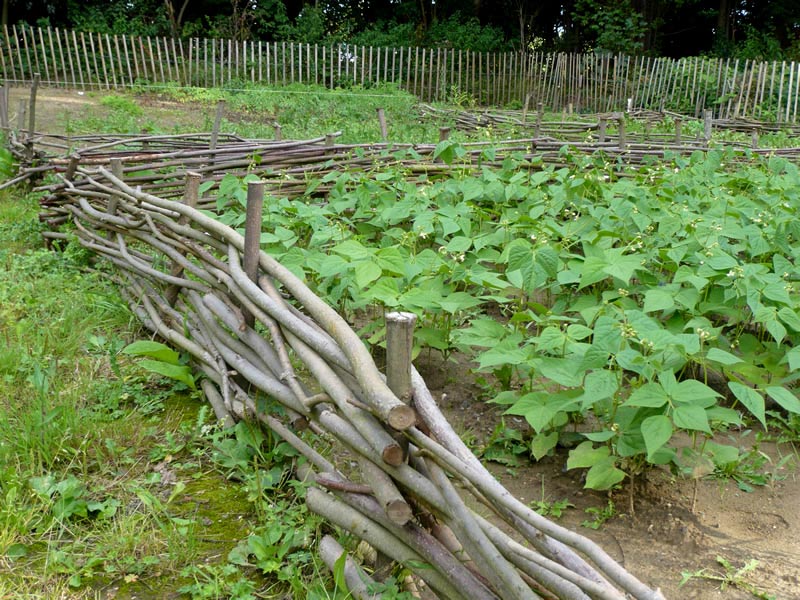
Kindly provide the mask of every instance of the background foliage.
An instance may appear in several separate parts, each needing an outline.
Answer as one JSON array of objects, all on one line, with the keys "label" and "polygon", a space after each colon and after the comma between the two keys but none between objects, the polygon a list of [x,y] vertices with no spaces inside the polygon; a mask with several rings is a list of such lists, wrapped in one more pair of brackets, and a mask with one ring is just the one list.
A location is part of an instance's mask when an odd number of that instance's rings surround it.
[{"label": "background foliage", "polygon": [[485,51],[523,48],[568,51],[627,52],[679,57],[706,54],[754,59],[798,59],[800,55],[800,4],[794,0],[578,0],[539,2],[532,0],[465,1],[447,0],[266,0],[96,0],[57,2],[50,0],[3,0],[3,23],[23,22],[119,34],[228,37],[245,39],[386,45],[466,48]]}]

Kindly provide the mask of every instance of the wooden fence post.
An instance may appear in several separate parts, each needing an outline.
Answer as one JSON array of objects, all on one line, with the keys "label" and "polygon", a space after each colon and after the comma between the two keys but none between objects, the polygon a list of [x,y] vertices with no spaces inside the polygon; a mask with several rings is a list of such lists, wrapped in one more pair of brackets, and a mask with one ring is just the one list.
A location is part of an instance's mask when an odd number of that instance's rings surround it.
[{"label": "wooden fence post", "polygon": [[3,131],[7,131],[9,127],[8,101],[9,97],[9,87],[7,81],[0,89],[0,127]]},{"label": "wooden fence post", "polygon": [[708,144],[712,137],[712,123],[713,111],[706,109],[704,112],[704,139],[706,144]]},{"label": "wooden fence post", "polygon": [[544,113],[544,103],[539,101],[537,108],[537,112],[536,123],[534,133],[534,137],[540,137],[541,133],[541,129]]},{"label": "wooden fence post", "polygon": [[619,138],[618,143],[620,149],[624,149],[626,144],[625,118],[624,114],[620,113],[617,118],[618,124],[618,132]]},{"label": "wooden fence post", "polygon": [[383,108],[377,108],[377,113],[380,129],[381,137],[382,141],[388,141],[388,132],[386,119],[385,112]]},{"label": "wooden fence post", "polygon": [[[386,381],[389,388],[401,402],[410,405],[413,397],[412,376],[412,362],[414,329],[417,317],[414,313],[402,312],[390,312],[385,315],[386,331]],[[370,475],[369,479],[381,485],[373,486],[373,491],[387,515],[395,523],[403,525],[411,519],[413,515],[410,507],[391,480],[385,477],[385,473],[366,460],[362,460],[362,468],[367,467],[365,474]],[[402,447],[404,458],[408,453],[408,442],[404,437],[396,438]]]},{"label": "wooden fence post", "polygon": [[412,397],[412,385],[411,381],[414,328],[417,318],[414,313],[404,312],[391,312],[386,314],[386,352],[387,360],[386,369],[387,385],[403,403],[410,404]]},{"label": "wooden fence post", "polygon": [[601,117],[599,120],[598,131],[598,143],[605,143],[606,139],[607,122],[606,118]]},{"label": "wooden fence post", "polygon": [[[116,178],[122,180],[124,179],[124,171],[122,159],[118,158],[111,158],[110,163],[111,171]],[[118,198],[114,195],[110,195],[108,203],[108,213],[111,215],[115,215],[118,203]],[[109,229],[109,238],[114,237],[114,232]]]},{"label": "wooden fence post", "polygon": [[80,156],[77,152],[70,155],[70,159],[64,175],[66,181],[72,181],[78,166],[80,160]]},{"label": "wooden fence post", "polygon": [[18,102],[17,117],[17,127],[18,137],[22,137],[22,132],[25,131],[25,120],[27,109],[27,100],[20,98]]},{"label": "wooden fence post", "polygon": [[282,139],[282,126],[277,122],[276,121],[273,125],[274,131],[274,137],[275,141],[281,141]]},{"label": "wooden fence post", "polygon": [[441,142],[446,140],[449,139],[451,128],[449,127],[440,127],[439,130],[439,141]]},{"label": "wooden fence post", "polygon": [[[186,175],[184,193],[182,201],[184,204],[192,208],[196,208],[199,198],[199,186],[203,176],[199,173],[187,171]],[[170,285],[165,291],[165,298],[170,306],[174,306],[181,288],[177,285]],[[173,262],[170,271],[171,277],[182,277],[184,270],[178,262]],[[185,225],[190,221],[187,215],[181,215],[178,220],[178,225]],[[185,256],[185,252],[180,251],[181,254]]]},{"label": "wooden fence post", "polygon": [[681,144],[682,124],[682,118],[674,118],[675,128],[675,144]]},{"label": "wooden fence post", "polygon": [[34,152],[34,143],[33,138],[35,134],[36,101],[36,98],[38,87],[40,80],[40,75],[37,71],[34,76],[30,94],[29,109],[29,124],[26,142],[26,152],[29,160],[33,158]]},{"label": "wooden fence post", "polygon": [[211,134],[210,144],[210,148],[212,151],[216,149],[221,123],[222,118],[224,113],[225,105],[225,100],[220,100],[217,105],[213,127]]},{"label": "wooden fence post", "polygon": [[[247,200],[243,259],[243,268],[245,273],[251,281],[256,282],[258,275],[263,207],[265,185],[263,181],[250,181],[247,187]],[[243,310],[247,326],[253,327],[255,321],[253,315]]]}]

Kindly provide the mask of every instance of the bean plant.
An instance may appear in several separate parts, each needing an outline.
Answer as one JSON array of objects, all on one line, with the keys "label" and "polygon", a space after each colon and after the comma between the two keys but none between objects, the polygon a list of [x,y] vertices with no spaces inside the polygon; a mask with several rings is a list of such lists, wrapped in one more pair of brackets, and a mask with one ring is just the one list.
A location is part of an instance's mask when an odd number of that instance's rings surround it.
[{"label": "bean plant", "polygon": [[[527,420],[534,432],[529,450],[536,460],[552,452],[564,434],[579,431],[581,442],[570,451],[567,468],[586,468],[586,487],[607,490],[651,465],[666,464],[689,473],[700,461],[722,466],[731,448],[709,442],[716,431],[752,421],[766,428],[768,407],[791,419],[800,414],[800,402],[793,387],[800,371],[800,301],[796,292],[800,275],[800,176],[797,165],[776,156],[763,158],[727,150],[674,157],[643,167],[625,167],[598,156],[584,157],[562,152],[564,166],[545,166],[516,155],[497,157],[491,147],[484,151],[485,165],[476,171],[460,163],[465,151],[455,143],[444,142],[437,149],[438,159],[451,164],[448,175],[414,175],[400,167],[363,172],[344,170],[309,179],[307,194],[300,198],[268,197],[264,219],[263,248],[312,284],[319,293],[346,314],[387,309],[413,311],[419,316],[418,343],[444,353],[465,352],[496,385],[487,400]],[[231,176],[221,184],[219,201],[225,220],[240,225],[243,183]],[[670,443],[677,432],[687,432],[696,444],[680,453]],[[315,194],[322,182],[333,187],[323,199]],[[381,343],[382,330],[372,328],[370,342]]]}]

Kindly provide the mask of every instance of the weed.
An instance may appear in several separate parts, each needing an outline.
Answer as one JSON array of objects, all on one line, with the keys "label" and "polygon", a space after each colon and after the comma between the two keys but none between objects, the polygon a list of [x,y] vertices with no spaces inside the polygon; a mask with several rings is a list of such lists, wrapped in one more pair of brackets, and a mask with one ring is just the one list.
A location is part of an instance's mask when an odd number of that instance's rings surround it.
[{"label": "weed", "polygon": [[691,572],[686,571],[682,572],[682,579],[680,585],[684,585],[693,579],[703,579],[719,583],[719,589],[723,591],[730,587],[736,588],[750,593],[753,597],[765,600],[775,600],[775,596],[761,590],[754,584],[747,580],[747,576],[755,571],[759,563],[756,559],[748,560],[742,567],[737,568],[727,559],[721,556],[717,556],[716,561],[722,567],[722,571],[716,571],[705,568],[697,571]]},{"label": "weed", "polygon": [[545,480],[542,476],[541,485],[541,495],[539,500],[531,502],[530,505],[536,512],[543,516],[558,520],[568,508],[576,507],[566,499],[556,500],[548,500],[545,491]]},{"label": "weed", "polygon": [[589,507],[584,510],[585,513],[592,516],[592,520],[585,520],[580,524],[584,527],[596,530],[600,529],[604,523],[616,515],[616,508],[612,500],[609,499],[605,507]]},{"label": "weed", "polygon": [[573,508],[576,506],[565,499],[550,501],[542,499],[532,503],[532,508],[538,513],[543,516],[558,520],[568,508]]},{"label": "weed", "polygon": [[529,453],[529,449],[522,433],[517,429],[507,426],[503,419],[495,427],[492,433],[478,453],[481,458],[510,467],[518,467],[523,463]]}]

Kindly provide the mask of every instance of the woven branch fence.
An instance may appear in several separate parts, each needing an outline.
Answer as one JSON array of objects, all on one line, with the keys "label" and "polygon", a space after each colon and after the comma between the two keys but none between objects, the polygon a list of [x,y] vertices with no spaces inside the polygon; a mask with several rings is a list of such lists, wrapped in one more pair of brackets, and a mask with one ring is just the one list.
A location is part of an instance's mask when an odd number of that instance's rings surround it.
[{"label": "woven branch fence", "polygon": [[[638,165],[710,149],[714,129],[732,129],[752,133],[749,146],[714,141],[714,147],[734,150],[727,160],[732,164],[749,160],[753,156],[778,156],[792,160],[800,159],[800,147],[759,148],[759,133],[774,130],[768,123],[749,121],[712,121],[707,112],[702,134],[691,137],[681,134],[683,117],[673,114],[675,133],[652,133],[648,125],[664,118],[663,113],[639,112],[632,116],[645,124],[641,132],[625,132],[630,115],[607,113],[589,119],[545,123],[541,111],[527,120],[525,113],[448,111],[424,105],[420,107],[422,118],[449,116],[459,129],[472,130],[482,127],[508,127],[517,133],[530,133],[530,138],[470,143],[459,146],[463,152],[453,164],[445,164],[437,155],[451,128],[440,128],[440,144],[336,144],[337,132],[313,140],[249,140],[216,131],[204,134],[139,135],[99,134],[68,136],[35,132],[33,113],[26,129],[20,122],[16,128],[8,127],[8,116],[0,93],[0,127],[5,129],[8,145],[20,162],[19,175],[1,184],[0,189],[28,180],[37,180],[51,172],[71,180],[77,166],[108,165],[111,159],[124,159],[125,181],[141,190],[174,200],[182,198],[184,183],[182,175],[188,168],[202,175],[208,192],[213,192],[227,173],[243,177],[256,169],[268,194],[275,197],[325,196],[336,183],[329,175],[351,168],[368,173],[401,166],[410,178],[448,174],[452,169],[475,170],[485,167],[501,167],[505,159],[513,156],[521,168],[538,169],[546,165],[567,166],[570,153],[602,157],[607,165]],[[63,180],[40,189],[50,192],[42,205],[58,205],[66,184]],[[216,210],[216,200],[207,194],[198,200],[199,208]],[[69,181],[73,190],[92,189],[93,183],[88,179]],[[800,126],[782,130],[790,139],[800,137]],[[36,90],[33,86],[30,105],[35,108]],[[43,216],[48,222],[59,223],[55,216]],[[280,126],[276,126],[276,138],[280,138]],[[220,123],[221,104],[216,122]],[[591,134],[592,141],[581,141]]]},{"label": "woven branch fence", "polygon": [[[11,147],[29,170],[46,166],[55,171],[61,182],[44,188],[41,219],[55,229],[69,221],[79,242],[111,268],[125,298],[146,327],[187,354],[202,379],[201,386],[217,417],[228,425],[239,419],[257,420],[306,458],[296,469],[297,477],[312,483],[305,498],[311,511],[368,543],[392,561],[408,566],[436,597],[502,600],[548,598],[575,600],[661,600],[664,596],[636,579],[593,542],[546,519],[515,499],[470,452],[443,416],[410,358],[415,315],[395,312],[387,315],[387,371],[381,374],[366,346],[344,319],[291,272],[259,249],[265,191],[282,185],[274,173],[288,174],[290,183],[302,173],[336,161],[350,169],[359,160],[351,147],[333,145],[330,138],[297,142],[253,141],[211,134],[112,139],[90,135],[79,140],[40,135],[31,159],[29,145],[18,142]],[[262,158],[256,173],[263,179],[249,183],[244,236],[209,215],[215,199],[200,192],[202,181],[215,181],[221,173],[252,168],[254,153]],[[348,557],[345,578],[355,598],[371,598],[368,574]],[[318,544],[322,559],[333,569],[344,550],[328,535]],[[343,469],[320,453],[333,443],[336,457],[350,453]],[[415,165],[435,171],[445,167],[417,155]],[[57,155],[53,147],[83,145],[76,153]],[[45,231],[49,240],[66,238],[65,232]]]},{"label": "woven branch fence", "polygon": [[330,87],[396,85],[429,102],[470,97],[482,105],[504,105],[542,102],[549,110],[559,111],[570,106],[577,112],[605,112],[633,107],[657,110],[672,110],[700,117],[707,108],[721,119],[755,118],[776,123],[796,123],[800,106],[800,62],[740,60],[693,57],[677,59],[635,56],[528,52],[482,53],[449,48],[373,47],[348,44],[328,45],[284,42],[244,41],[200,38],[180,39],[105,34],[14,25],[3,27],[0,43],[0,78],[11,84],[30,83],[37,72],[47,85],[84,88],[112,88],[171,84],[210,87],[255,83],[271,85],[310,83]]}]

